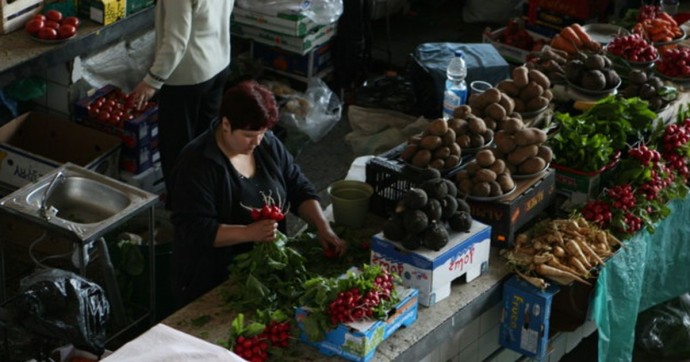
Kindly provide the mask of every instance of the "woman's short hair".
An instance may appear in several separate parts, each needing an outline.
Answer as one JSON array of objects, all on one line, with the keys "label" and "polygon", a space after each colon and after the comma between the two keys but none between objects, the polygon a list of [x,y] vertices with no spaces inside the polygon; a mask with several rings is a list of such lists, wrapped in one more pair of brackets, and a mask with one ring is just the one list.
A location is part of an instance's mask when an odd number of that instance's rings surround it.
[{"label": "woman's short hair", "polygon": [[234,85],[225,92],[222,101],[219,112],[220,117],[227,117],[233,130],[243,129],[244,130],[250,130],[271,129],[278,121],[278,107],[273,93],[265,87],[253,80],[247,80]]}]

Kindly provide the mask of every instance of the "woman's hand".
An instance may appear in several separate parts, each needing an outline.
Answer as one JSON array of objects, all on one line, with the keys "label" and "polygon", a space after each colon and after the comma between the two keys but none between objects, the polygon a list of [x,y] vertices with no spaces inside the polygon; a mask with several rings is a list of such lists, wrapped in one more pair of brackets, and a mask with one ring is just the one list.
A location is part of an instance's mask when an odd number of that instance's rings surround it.
[{"label": "woman's hand", "polygon": [[317,234],[320,242],[324,250],[327,254],[331,252],[333,256],[342,256],[346,252],[347,248],[346,242],[338,237],[328,224],[326,224],[327,226],[317,230]]},{"label": "woman's hand", "polygon": [[142,110],[147,103],[156,93],[157,89],[145,82],[141,81],[130,94],[133,104],[137,110]]},{"label": "woman's hand", "polygon": [[278,230],[278,224],[275,220],[265,219],[252,223],[247,226],[248,232],[248,237],[252,240],[256,242],[275,242],[276,234]]}]

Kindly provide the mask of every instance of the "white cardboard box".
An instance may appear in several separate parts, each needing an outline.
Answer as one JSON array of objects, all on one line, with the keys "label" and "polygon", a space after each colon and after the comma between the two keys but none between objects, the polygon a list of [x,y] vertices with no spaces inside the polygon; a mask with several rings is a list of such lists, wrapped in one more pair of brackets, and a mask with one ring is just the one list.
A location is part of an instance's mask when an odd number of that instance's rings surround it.
[{"label": "white cardboard box", "polygon": [[256,26],[267,30],[271,30],[280,33],[295,36],[304,36],[319,25],[303,15],[294,13],[279,13],[275,15],[269,15],[245,9],[235,6],[233,10],[232,17],[233,23],[239,23],[252,26]]},{"label": "white cardboard box", "polygon": [[371,263],[383,266],[390,272],[400,275],[404,286],[419,289],[419,303],[428,307],[442,300],[450,295],[452,281],[464,275],[467,283],[472,281],[488,269],[491,238],[491,226],[475,221],[468,233],[458,232],[451,232],[449,243],[439,251],[435,251],[423,248],[413,251],[408,251],[399,243],[388,240],[380,233],[373,236],[371,247]]},{"label": "white cardboard box", "polygon": [[237,23],[233,23],[232,28],[233,35],[254,40],[261,43],[277,47],[300,54],[305,54],[316,47],[328,41],[335,35],[336,29],[336,23],[321,26],[303,36],[295,36],[282,34],[274,31],[264,29],[260,27],[241,24]]}]

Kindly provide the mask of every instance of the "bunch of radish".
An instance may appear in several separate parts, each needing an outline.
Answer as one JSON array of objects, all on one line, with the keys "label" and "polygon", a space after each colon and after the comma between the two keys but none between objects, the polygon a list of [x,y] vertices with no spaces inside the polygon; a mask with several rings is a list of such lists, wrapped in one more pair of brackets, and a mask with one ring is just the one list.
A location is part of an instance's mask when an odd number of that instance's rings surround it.
[{"label": "bunch of radish", "polygon": [[613,39],[608,45],[606,49],[610,54],[621,57],[626,60],[634,62],[652,62],[658,58],[658,53],[655,47],[648,42],[638,34],[630,34],[632,35],[619,36]]},{"label": "bunch of radish", "polygon": [[662,51],[660,60],[656,64],[656,70],[660,73],[668,77],[681,78],[690,77],[690,48],[678,47],[677,48],[669,49]]}]

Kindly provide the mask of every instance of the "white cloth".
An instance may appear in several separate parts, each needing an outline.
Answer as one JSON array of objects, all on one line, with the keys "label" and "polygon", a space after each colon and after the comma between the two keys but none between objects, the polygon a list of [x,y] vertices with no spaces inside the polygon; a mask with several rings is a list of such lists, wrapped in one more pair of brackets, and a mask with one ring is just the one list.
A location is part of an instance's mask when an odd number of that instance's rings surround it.
[{"label": "white cloth", "polygon": [[246,362],[242,358],[225,348],[205,341],[162,324],[158,324],[153,327],[135,339],[126,344],[101,361],[110,362],[191,362],[195,361],[212,362]]}]

